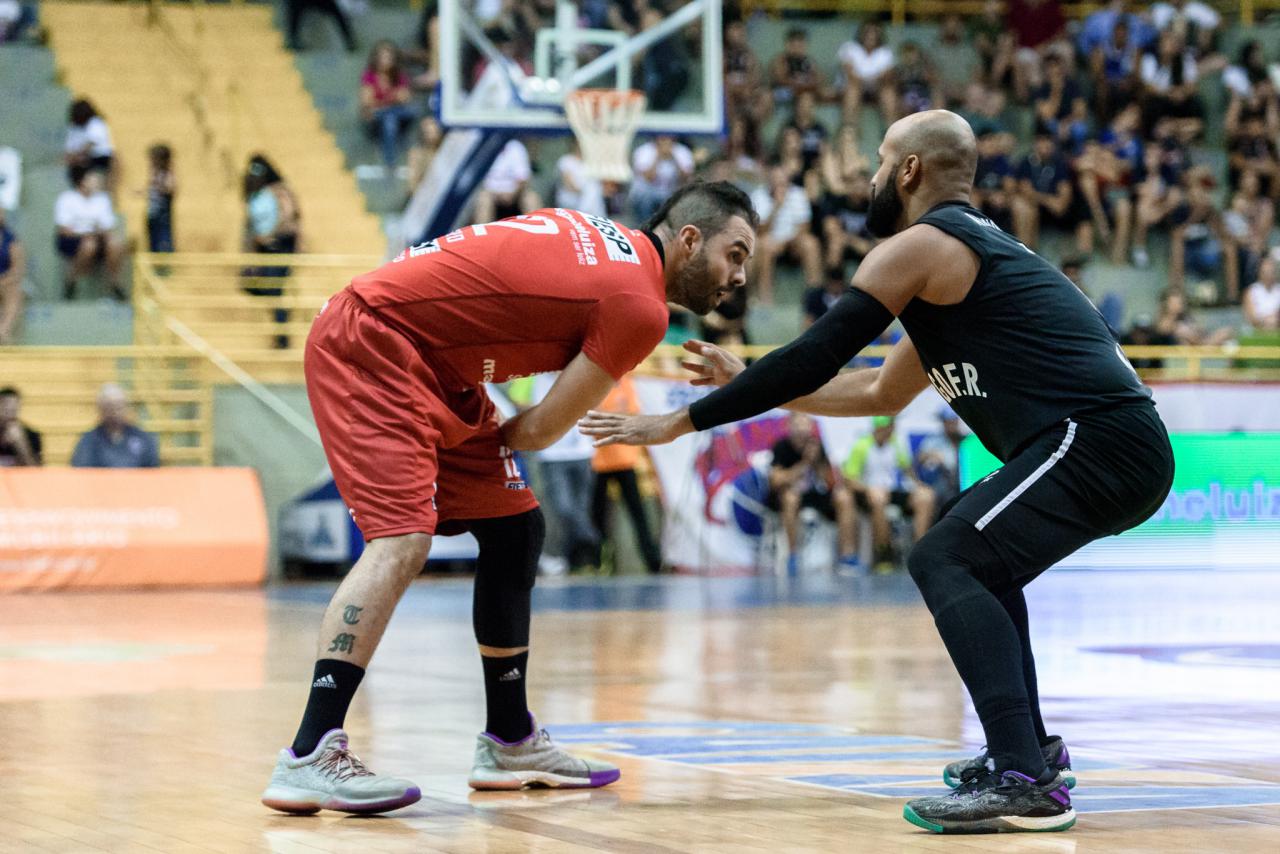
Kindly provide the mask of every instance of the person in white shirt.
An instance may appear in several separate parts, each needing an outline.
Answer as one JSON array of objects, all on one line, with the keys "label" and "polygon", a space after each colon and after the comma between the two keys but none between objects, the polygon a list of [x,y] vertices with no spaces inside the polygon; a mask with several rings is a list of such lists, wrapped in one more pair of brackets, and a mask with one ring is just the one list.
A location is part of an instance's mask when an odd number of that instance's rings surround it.
[{"label": "person in white shirt", "polygon": [[55,245],[59,254],[67,260],[64,282],[64,299],[74,299],[78,278],[90,273],[98,262],[104,262],[111,294],[120,301],[126,298],[121,279],[125,247],[120,237],[115,233],[116,217],[109,197],[104,190],[104,178],[98,170],[75,165],[72,169],[73,188],[63,191],[56,200],[54,214],[56,233]]},{"label": "person in white shirt", "polygon": [[1280,285],[1277,281],[1277,260],[1269,255],[1263,259],[1260,266],[1258,280],[1247,288],[1244,297],[1243,305],[1246,321],[1255,331],[1274,331],[1280,329]]},{"label": "person in white shirt", "polygon": [[884,122],[891,121],[897,113],[893,72],[895,57],[892,48],[885,44],[881,24],[868,20],[858,30],[856,39],[841,44],[837,54],[842,74],[842,122],[856,126],[863,101],[874,99],[879,105]]},{"label": "person in white shirt", "polygon": [[777,259],[785,254],[801,263],[806,287],[817,287],[822,283],[821,245],[810,229],[812,207],[803,188],[791,183],[786,169],[778,164],[770,167],[767,186],[758,188],[751,196],[753,204],[760,217],[759,237],[754,258],[754,273],[758,298],[765,303],[772,303],[774,275]]},{"label": "person in white shirt", "polygon": [[695,165],[693,155],[689,148],[667,135],[659,135],[653,140],[642,144],[635,149],[632,156],[633,179],[630,198],[634,219],[639,222],[647,221],[674,191],[689,181],[693,174]]},{"label": "person in white shirt", "polygon": [[88,99],[78,99],[70,106],[67,133],[64,147],[69,179],[75,184],[70,170],[78,166],[97,170],[103,173],[109,192],[114,186],[114,149],[109,128]]},{"label": "person in white shirt", "polygon": [[558,182],[555,191],[555,205],[564,208],[578,210],[601,217],[607,216],[603,187],[601,181],[589,175],[581,156],[580,145],[575,141],[573,149],[557,161]]},{"label": "person in white shirt", "polygon": [[526,147],[518,140],[512,139],[504,146],[483,180],[481,189],[476,198],[474,218],[478,222],[489,222],[514,216],[534,210],[542,206],[538,195],[528,186],[532,175],[531,161]]},{"label": "person in white shirt", "polygon": [[1200,58],[1212,53],[1218,30],[1222,22],[1220,14],[1207,4],[1198,0],[1173,0],[1154,4],[1150,10],[1150,19],[1160,33],[1171,31],[1182,37]]}]

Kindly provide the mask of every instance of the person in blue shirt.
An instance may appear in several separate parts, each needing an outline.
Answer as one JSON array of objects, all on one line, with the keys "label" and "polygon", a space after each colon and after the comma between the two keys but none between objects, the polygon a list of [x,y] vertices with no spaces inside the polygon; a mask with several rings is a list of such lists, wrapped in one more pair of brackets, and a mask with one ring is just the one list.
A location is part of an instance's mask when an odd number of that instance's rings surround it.
[{"label": "person in blue shirt", "polygon": [[103,468],[138,468],[159,466],[158,445],[156,436],[133,425],[130,420],[128,401],[125,391],[116,384],[108,383],[100,389],[97,399],[100,420],[97,426],[81,436],[74,450],[71,463],[72,467]]},{"label": "person in blue shirt", "polygon": [[1032,149],[1019,164],[1016,171],[1017,189],[1013,202],[1014,234],[1033,251],[1037,248],[1041,224],[1045,224],[1076,235],[1077,251],[1088,254],[1092,249],[1092,234],[1087,206],[1075,188],[1070,168],[1049,128],[1040,127],[1036,134]]}]

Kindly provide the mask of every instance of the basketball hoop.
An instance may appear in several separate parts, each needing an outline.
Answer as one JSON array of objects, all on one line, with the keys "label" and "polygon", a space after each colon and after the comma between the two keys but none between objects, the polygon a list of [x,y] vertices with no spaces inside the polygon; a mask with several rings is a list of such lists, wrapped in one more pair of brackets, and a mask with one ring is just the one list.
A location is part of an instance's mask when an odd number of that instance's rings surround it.
[{"label": "basketball hoop", "polygon": [[569,123],[581,147],[583,161],[588,174],[598,179],[621,182],[631,181],[632,173],[630,167],[630,148],[637,126],[646,106],[646,98],[643,92],[611,89],[580,89],[571,93],[565,100],[565,112]]}]

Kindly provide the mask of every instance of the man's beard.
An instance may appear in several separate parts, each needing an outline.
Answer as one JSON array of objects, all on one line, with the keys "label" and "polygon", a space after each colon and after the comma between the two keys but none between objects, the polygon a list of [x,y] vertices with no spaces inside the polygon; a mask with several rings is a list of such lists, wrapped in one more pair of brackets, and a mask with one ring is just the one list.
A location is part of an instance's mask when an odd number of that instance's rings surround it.
[{"label": "man's beard", "polygon": [[897,225],[903,214],[904,209],[902,201],[897,191],[896,185],[900,164],[895,165],[884,187],[873,187],[866,223],[867,230],[875,237],[884,238],[894,235],[897,231]]},{"label": "man's beard", "polygon": [[709,262],[704,248],[688,261],[678,275],[679,292],[684,296],[684,306],[700,316],[704,316],[710,313],[718,303],[715,289],[708,291],[709,279]]}]

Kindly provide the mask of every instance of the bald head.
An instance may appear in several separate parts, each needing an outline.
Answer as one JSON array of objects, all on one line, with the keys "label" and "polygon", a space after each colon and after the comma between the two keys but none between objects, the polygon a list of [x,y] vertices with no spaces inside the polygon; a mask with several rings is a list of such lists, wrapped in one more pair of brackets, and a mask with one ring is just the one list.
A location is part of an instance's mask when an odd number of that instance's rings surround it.
[{"label": "bald head", "polygon": [[967,194],[972,187],[977,163],[976,139],[971,127],[963,117],[946,110],[930,110],[907,116],[891,125],[884,140],[885,159],[900,163],[912,154],[920,159],[922,167],[922,180],[931,192],[947,195],[963,192]]},{"label": "bald head", "polygon": [[97,405],[101,424],[109,429],[117,429],[128,423],[128,396],[122,387],[114,383],[107,383],[102,386],[97,395]]}]

